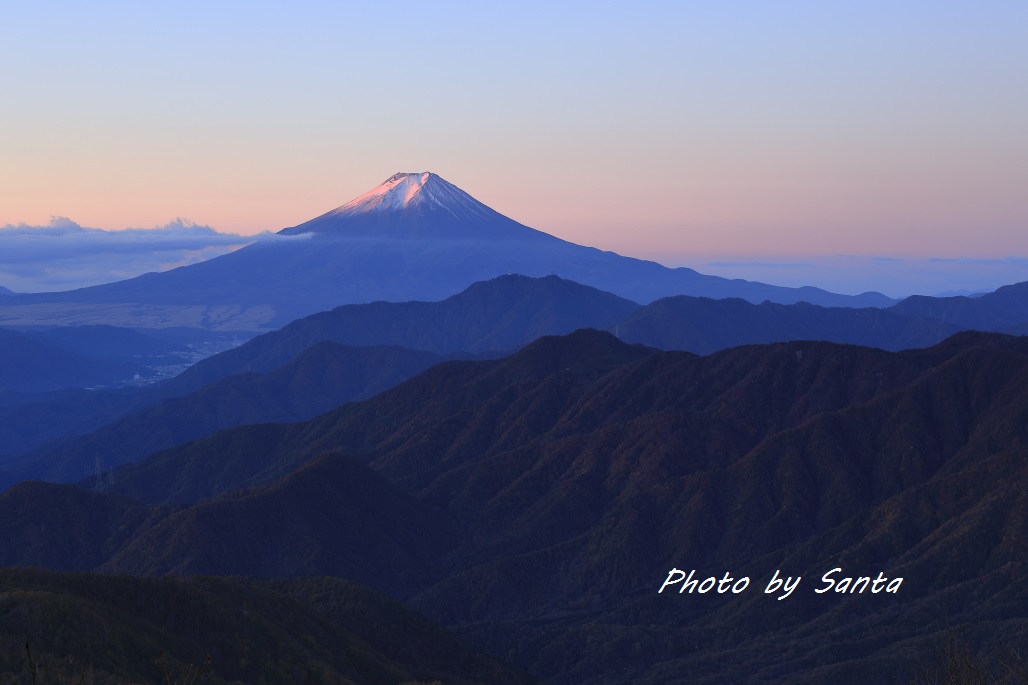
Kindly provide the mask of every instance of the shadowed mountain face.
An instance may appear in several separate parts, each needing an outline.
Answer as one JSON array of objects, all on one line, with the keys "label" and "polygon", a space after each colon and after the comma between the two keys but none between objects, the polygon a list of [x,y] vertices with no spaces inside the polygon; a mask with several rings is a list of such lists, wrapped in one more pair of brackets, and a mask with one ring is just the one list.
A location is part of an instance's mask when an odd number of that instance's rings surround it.
[{"label": "shadowed mountain face", "polygon": [[[200,362],[169,381],[139,390],[131,399],[112,397],[110,393],[66,393],[59,397],[0,396],[0,455],[20,455],[60,438],[87,433],[126,414],[178,397],[175,410],[157,409],[149,414],[168,420],[164,425],[151,424],[146,444],[156,449],[199,436],[216,429],[247,422],[300,420],[349,400],[364,398],[424,369],[425,365],[406,364],[401,358],[426,360],[433,353],[466,357],[515,349],[542,335],[567,333],[581,327],[608,328],[639,306],[622,298],[552,276],[538,279],[510,275],[479,283],[442,302],[377,303],[345,306],[317,314]],[[248,379],[208,394],[195,408],[186,396],[233,375],[276,371],[326,341],[353,347],[406,347],[408,351],[352,351],[345,357],[329,354],[308,355],[295,379],[286,369],[264,389],[259,388],[265,379]],[[99,449],[109,467],[129,459],[119,448],[144,444],[129,438],[110,454],[107,445],[87,438],[82,441],[89,454],[78,471],[22,470],[25,477],[73,480],[92,472],[94,455]],[[20,368],[33,383],[52,380],[56,366],[45,364]],[[52,446],[60,462],[70,463],[76,450],[67,443]],[[65,328],[52,331],[75,339],[88,338],[74,333],[85,329]],[[66,385],[78,378],[64,373],[61,377]],[[239,398],[244,386],[249,396]]]},{"label": "shadowed mountain face", "polygon": [[169,383],[166,392],[173,393],[197,389],[210,382],[243,371],[269,371],[285,363],[309,347],[324,340],[354,346],[390,345],[442,354],[458,352],[471,353],[513,350],[543,335],[565,334],[582,327],[611,328],[625,316],[639,308],[637,304],[602,291],[552,276],[537,279],[508,274],[487,282],[476,283],[463,291],[440,302],[373,303],[364,305],[347,305],[309,316],[254,339],[242,346],[199,363]]},{"label": "shadowed mountain face", "polygon": [[[177,377],[116,402],[104,392],[40,400],[35,405],[0,407],[0,454],[8,453],[9,475],[0,476],[0,487],[22,477],[71,482],[93,473],[98,454],[106,469],[226,427],[249,423],[303,420],[350,400],[362,399],[416,374],[443,356],[468,358],[516,349],[538,337],[588,327],[614,332],[623,340],[658,348],[707,354],[737,345],[798,340],[820,340],[898,350],[932,345],[959,330],[958,325],[874,308],[827,308],[808,304],[782,305],[766,302],[758,306],[736,298],[717,300],[684,296],[661,299],[644,307],[610,294],[552,276],[542,278],[508,275],[476,284],[441,302],[376,303],[344,306],[301,319],[199,363]],[[56,329],[47,335],[89,339],[72,329]],[[6,398],[16,405],[20,400],[9,393]]]},{"label": "shadowed mountain face", "polygon": [[[70,563],[117,572],[249,573],[282,576],[327,572],[350,573],[409,601],[476,644],[551,682],[908,682],[917,657],[937,636],[956,627],[976,645],[1028,639],[1022,608],[1028,600],[1023,542],[1028,532],[1028,348],[1021,338],[965,333],[927,350],[898,353],[812,342],[736,348],[705,357],[628,346],[603,333],[582,331],[560,338],[543,338],[505,360],[446,363],[364,403],[348,405],[304,424],[236,428],[119,470],[114,485],[158,501],[171,497],[201,502],[177,510],[46,484],[23,484],[0,496],[0,563]],[[88,520],[93,533],[72,556],[28,545],[20,516],[30,515],[41,529],[69,520]],[[739,595],[656,593],[673,566],[708,576],[752,577],[752,588]],[[836,567],[853,576],[905,578],[898,594],[816,594],[822,574]],[[775,570],[804,580],[784,602],[762,592]]]},{"label": "shadowed mountain face", "polygon": [[462,685],[531,682],[490,659],[469,649],[439,627],[377,593],[342,580],[322,578],[276,583],[239,579],[192,578],[180,579],[133,578],[6,569],[0,571],[4,621],[0,622],[0,670],[8,682],[113,683],[284,683],[389,684],[440,681]]},{"label": "shadowed mountain face", "polygon": [[165,385],[164,396],[187,393],[238,372],[273,370],[315,344],[326,340],[352,346],[393,345],[437,353],[511,351],[541,336],[568,333],[582,327],[616,332],[624,340],[658,348],[706,354],[737,345],[805,339],[864,345],[894,350],[933,345],[960,329],[955,325],[874,309],[830,308],[801,304],[789,306],[766,303],[757,306],[742,300],[685,297],[665,298],[643,307],[614,295],[554,276],[538,278],[507,274],[472,286],[441,302],[374,303],[363,305],[347,305],[306,317],[197,364]]},{"label": "shadowed mountain face", "polygon": [[668,350],[684,350],[699,354],[708,354],[735,346],[799,340],[819,340],[896,350],[930,346],[940,342],[962,329],[953,323],[897,313],[893,309],[835,307],[831,308],[802,303],[783,305],[767,302],[757,305],[735,298],[717,300],[684,296],[660,299],[630,314],[618,324],[616,329],[623,340]]},{"label": "shadowed mountain face", "polygon": [[573,244],[524,226],[492,210],[433,173],[395,175],[361,197],[304,224],[283,230],[281,240],[262,241],[209,261],[119,282],[62,293],[34,294],[6,299],[1,319],[25,324],[30,321],[65,320],[71,306],[78,321],[117,316],[120,324],[154,327],[180,325],[226,329],[255,330],[281,326],[299,317],[348,303],[444,299],[476,282],[512,272],[538,277],[554,274],[643,303],[669,295],[686,294],[711,297],[740,297],[751,301],[808,302],[842,306],[886,306],[893,301],[881,295],[841,296],[811,287],[794,289],[703,275],[686,268],[670,269],[657,264]]},{"label": "shadowed mountain face", "polygon": [[991,293],[976,297],[936,297],[912,296],[889,308],[890,311],[910,316],[929,318],[954,324],[961,328],[988,331],[1001,331],[1028,323],[1028,281],[1002,287]]},{"label": "shadowed mountain face", "polygon": [[98,454],[106,469],[225,427],[265,421],[291,421],[309,418],[349,400],[363,399],[408,378],[443,358],[497,356],[496,350],[513,350],[542,335],[566,333],[581,327],[609,328],[639,305],[609,294],[554,277],[535,279],[518,276],[504,276],[472,287],[442,302],[379,303],[346,306],[312,316],[203,361],[168,382],[143,390],[131,399],[137,410],[104,394],[41,399],[38,406],[0,407],[0,437],[0,454],[20,455],[11,475],[0,475],[0,487],[24,477],[73,482],[93,472]]},{"label": "shadowed mountain face", "polygon": [[94,473],[99,458],[103,471],[140,458],[151,453],[202,437],[223,428],[254,423],[296,421],[308,419],[350,401],[365,399],[421,372],[445,358],[431,353],[392,347],[350,348],[327,341],[313,346],[273,372],[237,374],[181,397],[171,398],[135,411],[86,434],[55,440],[18,458],[9,458],[9,476],[0,476],[0,484],[29,479],[42,479],[60,482],[74,481]]}]

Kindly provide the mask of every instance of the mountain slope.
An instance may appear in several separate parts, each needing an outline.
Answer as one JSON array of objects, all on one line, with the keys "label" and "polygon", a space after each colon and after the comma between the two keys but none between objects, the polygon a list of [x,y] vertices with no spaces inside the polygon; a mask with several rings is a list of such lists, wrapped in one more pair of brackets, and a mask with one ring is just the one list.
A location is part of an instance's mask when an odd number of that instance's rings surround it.
[{"label": "mountain slope", "polygon": [[444,299],[476,282],[511,273],[540,277],[553,274],[642,303],[678,293],[712,297],[740,297],[757,303],[766,300],[788,303],[800,301],[839,306],[888,306],[893,301],[875,292],[853,297],[834,294],[812,287],[794,289],[703,275],[686,268],[669,269],[661,265],[570,243],[524,226],[493,211],[434,174],[398,174],[363,196],[305,224],[282,230],[282,239],[262,241],[208,261],[118,282],[62,293],[42,293],[6,298],[0,318],[18,322],[60,320],[73,302],[78,321],[117,316],[119,321],[138,319],[137,326],[189,325],[229,330],[267,330],[306,315],[348,303]]},{"label": "mountain slope", "polygon": [[96,391],[74,389],[45,393],[0,393],[0,463],[13,462],[20,455],[63,436],[86,433],[132,411],[144,391],[136,387],[125,387]]},{"label": "mountain slope", "polygon": [[[327,570],[352,574],[399,595],[478,646],[554,683],[777,682],[909,682],[918,652],[955,626],[977,646],[1028,638],[1028,623],[1019,609],[1028,600],[1023,542],[1028,532],[1028,345],[1024,339],[965,332],[932,348],[898,353],[813,342],[735,348],[706,357],[627,346],[605,333],[582,331],[561,338],[544,338],[503,360],[441,364],[395,389],[301,424],[236,428],[141,462],[153,484],[184,478],[209,496],[244,483],[259,485],[179,509],[156,508],[101,565],[105,570],[162,573],[196,570],[290,576]],[[695,568],[700,575],[751,576],[754,586],[742,595],[656,593],[671,568]],[[899,594],[816,594],[823,573],[837,567],[854,576],[904,577]],[[775,570],[804,579],[796,593],[781,602],[761,591]],[[68,508],[46,506],[47,486],[28,484],[38,492],[37,517],[50,521]],[[31,564],[14,539],[7,556]],[[0,494],[0,512],[22,504]],[[373,469],[339,453],[344,448]]]},{"label": "mountain slope", "polygon": [[910,316],[924,317],[952,323],[962,328],[989,331],[999,331],[1028,323],[1028,281],[1002,287],[991,293],[975,297],[939,297],[911,296],[889,308],[890,311]]},{"label": "mountain slope", "polygon": [[3,535],[0,539],[0,566],[37,566],[55,570],[87,570],[96,568],[141,531],[146,529],[172,511],[165,508],[148,507],[127,498],[91,492],[70,486],[38,482],[22,482],[0,494],[0,510],[3,522]]},{"label": "mountain slope", "polygon": [[[538,279],[506,275],[490,282],[476,284],[445,302],[381,303],[347,306],[308,317],[291,325],[204,360],[173,379],[142,389],[130,399],[110,392],[67,394],[57,397],[9,397],[11,403],[25,406],[0,407],[0,440],[0,453],[39,464],[80,464],[79,470],[21,469],[22,477],[72,480],[92,471],[97,451],[108,467],[128,459],[116,456],[128,449],[158,449],[230,425],[248,422],[298,420],[356,398],[364,397],[408,377],[425,366],[404,371],[397,355],[426,358],[416,353],[356,353],[344,361],[327,354],[306,359],[303,376],[312,385],[343,382],[337,389],[303,388],[312,395],[307,408],[297,412],[284,406],[303,402],[296,391],[305,383],[300,377],[281,388],[282,401],[274,401],[256,380],[244,391],[245,380],[231,386],[236,395],[213,392],[202,402],[207,410],[188,406],[199,397],[186,398],[207,386],[237,374],[275,371],[319,343],[333,341],[351,346],[389,345],[470,356],[465,350],[514,349],[541,335],[567,332],[583,326],[608,327],[639,305],[600,291],[553,277]],[[133,412],[175,424],[149,424],[142,442],[133,439],[134,432],[119,436],[112,426],[103,426]],[[340,362],[353,379],[366,377],[369,383],[353,393],[346,390],[353,384],[341,376]],[[212,405],[218,398],[240,397],[237,410]],[[153,406],[174,399],[175,410]],[[101,435],[86,435],[96,430],[113,438],[114,443]],[[273,405],[286,411],[265,411]],[[226,413],[237,418],[220,420]],[[108,444],[118,445],[111,453]],[[0,480],[9,483],[14,475]]]},{"label": "mountain slope", "polygon": [[[620,344],[611,336],[583,330],[568,336],[573,342],[568,350],[560,351],[558,338],[543,338],[508,359],[491,361],[455,361],[434,366],[413,379],[360,405],[344,406],[321,417],[302,423],[242,427],[221,431],[190,444],[171,449],[115,470],[113,490],[152,502],[202,500],[235,488],[263,485],[283,476],[317,454],[335,449],[339,432],[354,428],[363,435],[362,441],[394,440],[409,443],[411,450],[437,439],[433,434],[418,435],[419,428],[440,420],[446,434],[461,427],[460,416],[485,404],[503,403],[561,369],[575,369],[588,378],[624,363],[656,352],[642,347]],[[423,410],[430,413],[429,417],[419,415]]]},{"label": "mountain slope", "polygon": [[683,296],[658,300],[630,314],[618,324],[617,331],[621,339],[667,350],[684,350],[699,354],[708,354],[735,346],[801,340],[819,340],[897,350],[934,345],[962,329],[957,325],[876,308],[823,307],[802,303],[784,305],[767,302],[757,305],[735,298],[716,300]]},{"label": "mountain slope", "polygon": [[466,545],[452,521],[394,486],[360,462],[339,453],[324,455],[268,486],[226,495],[171,514],[138,534],[99,568],[105,571],[132,574],[242,575],[276,578],[328,575],[350,579],[388,592],[395,597],[408,597],[437,580]]},{"label": "mountain slope", "polygon": [[246,424],[305,420],[350,401],[364,399],[411,377],[443,359],[431,353],[392,347],[354,348],[323,341],[311,347],[283,366],[266,374],[246,373],[226,378],[185,396],[172,398],[138,410],[88,433],[57,440],[8,462],[9,475],[0,478],[0,483],[32,478],[63,482],[75,481],[93,472],[99,455],[103,471],[140,458],[151,453],[199,438],[224,428]]},{"label": "mountain slope", "polygon": [[564,242],[549,235],[522,225],[498,213],[475,199],[462,190],[429,172],[396,174],[372,190],[329,212],[297,226],[280,230],[283,235],[318,234],[336,238],[375,238],[429,240],[464,240],[527,241],[559,244]]},{"label": "mountain slope", "polygon": [[[367,397],[427,367],[421,362],[407,368],[396,355],[418,357],[414,352],[327,352],[305,357],[302,373],[292,365],[272,377],[224,381],[229,375],[276,370],[312,346],[333,340],[352,345],[399,345],[442,353],[516,348],[539,336],[586,326],[615,331],[624,340],[664,349],[678,349],[707,354],[736,345],[795,340],[821,340],[896,349],[931,345],[959,330],[956,325],[876,309],[826,308],[808,304],[782,305],[766,302],[758,306],[733,298],[718,300],[681,296],[659,300],[643,307],[601,291],[551,276],[539,279],[510,275],[477,284],[442,302],[377,303],[345,306],[307,317],[198,364],[139,399],[140,405],[164,402],[88,434],[60,440],[23,457],[22,477],[71,481],[92,472],[97,453],[108,468],[236,424],[308,419],[345,401]],[[386,369],[391,380],[369,382]],[[208,384],[226,382],[216,389],[200,392]],[[15,424],[28,427],[39,423],[30,419]],[[26,413],[2,410],[14,416]],[[6,475],[4,483],[18,476]]]},{"label": "mountain slope", "polygon": [[583,327],[609,328],[640,305],[607,293],[553,276],[538,279],[515,275],[507,275],[473,284],[461,292],[440,302],[373,303],[364,305],[347,305],[306,317],[279,330],[262,335],[237,348],[200,362],[166,385],[165,394],[182,394],[241,371],[269,371],[285,363],[312,345],[326,340],[353,346],[390,345],[436,353],[505,351],[517,348],[543,335],[564,334]]},{"label": "mountain slope", "polygon": [[[589,413],[598,418],[586,431],[594,431],[623,414],[653,410],[655,401],[697,411],[720,407],[723,416],[712,439],[688,422],[671,431],[667,426],[654,433],[653,445],[674,454],[680,438],[700,450],[704,439],[712,440],[711,449],[749,449],[764,432],[897,386],[912,379],[931,365],[945,347],[897,355],[861,348],[840,348],[822,343],[801,343],[773,348],[736,348],[703,359],[683,353],[659,354],[656,350],[626,345],[606,334],[582,330],[564,338],[542,338],[509,358],[493,362],[456,362],[434,367],[418,377],[364,403],[345,407],[303,424],[260,427],[258,439],[253,430],[242,428],[225,431],[117,471],[116,490],[139,496],[132,483],[162,484],[148,487],[147,501],[165,501],[180,480],[204,484],[206,491],[191,490],[197,500],[234,487],[268,481],[315,454],[344,445],[365,454],[390,453],[389,460],[424,459],[426,447],[449,442],[469,431],[432,469],[444,469],[467,458],[482,459],[481,436],[510,435],[502,448],[542,429],[531,422],[562,406],[564,394],[577,397],[565,384],[570,383],[583,397],[599,391],[587,389],[596,377],[632,361],[652,357],[654,361],[624,381],[643,384],[640,396],[629,398],[621,391],[599,411]],[[773,407],[755,388],[804,386],[805,394],[794,388],[786,397],[804,396],[805,402],[794,407],[788,402],[766,423],[754,419],[769,415]],[[806,349],[819,350],[804,373],[796,376],[791,356]],[[228,471],[221,471],[219,454],[237,455]],[[662,392],[656,395],[646,380],[653,378]],[[489,419],[485,425],[471,418],[480,415]],[[425,477],[432,471],[411,466]],[[578,373],[557,373],[576,368]]]},{"label": "mountain slope", "polygon": [[[0,670],[14,682],[194,682],[215,683],[249,682],[358,684],[375,683],[385,685],[438,680],[459,685],[529,682],[500,664],[472,651],[437,626],[380,595],[345,581],[322,579],[277,584],[218,578],[156,579],[45,572],[36,569],[0,570],[0,593],[4,598],[4,621],[0,622]],[[31,673],[26,644],[34,666],[38,673]],[[383,623],[391,626],[388,634],[380,629]]]},{"label": "mountain slope", "polygon": [[[378,471],[423,502],[469,527],[477,547],[414,603],[489,651],[512,654],[523,667],[558,682],[675,682],[685,672],[700,682],[773,682],[866,681],[868,671],[905,683],[909,659],[892,645],[949,630],[933,612],[935,603],[948,596],[949,619],[977,640],[997,644],[993,623],[1011,635],[1028,635],[1028,625],[1013,619],[1010,608],[1024,601],[1025,470],[1028,349],[1017,339],[966,334],[930,350],[895,354],[814,342],[734,349],[704,358],[672,353],[628,354],[610,337],[583,334],[541,341],[505,361],[446,365],[387,394],[297,427],[280,427],[270,454],[313,453],[338,444],[359,451]],[[729,571],[765,584],[775,567],[807,578],[804,592],[770,609],[760,591],[735,598],[655,595],[669,568],[685,565],[709,575]],[[818,596],[818,577],[835,566],[860,575],[906,577],[902,596]],[[778,654],[757,639],[768,634],[798,645],[797,654],[822,654],[821,660]],[[572,656],[583,641],[602,646],[584,658]],[[888,638],[869,643],[858,636],[871,629]],[[707,665],[713,652],[729,671]]]}]

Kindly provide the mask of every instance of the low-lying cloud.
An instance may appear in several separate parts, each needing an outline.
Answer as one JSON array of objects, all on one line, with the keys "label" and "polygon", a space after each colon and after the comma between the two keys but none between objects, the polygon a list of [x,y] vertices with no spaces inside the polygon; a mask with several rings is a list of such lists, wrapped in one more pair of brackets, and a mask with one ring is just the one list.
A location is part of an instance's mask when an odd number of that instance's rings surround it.
[{"label": "low-lying cloud", "polygon": [[0,227],[0,285],[16,292],[36,292],[65,290],[130,278],[147,272],[161,271],[210,259],[257,241],[294,239],[270,233],[246,236],[219,232],[208,226],[198,225],[184,219],[176,219],[164,226],[146,229],[107,230],[84,227],[65,217],[55,217],[45,226],[11,225]]},{"label": "low-lying cloud", "polygon": [[845,294],[857,294],[869,291],[878,291],[895,298],[901,298],[912,294],[935,295],[966,295],[991,291],[1003,285],[1028,280],[1028,258],[1017,256],[997,258],[967,257],[918,257],[829,255],[821,256],[806,255],[801,259],[787,257],[731,260],[682,261],[682,265],[697,269],[702,273],[731,278],[741,278],[792,287],[810,285]]}]

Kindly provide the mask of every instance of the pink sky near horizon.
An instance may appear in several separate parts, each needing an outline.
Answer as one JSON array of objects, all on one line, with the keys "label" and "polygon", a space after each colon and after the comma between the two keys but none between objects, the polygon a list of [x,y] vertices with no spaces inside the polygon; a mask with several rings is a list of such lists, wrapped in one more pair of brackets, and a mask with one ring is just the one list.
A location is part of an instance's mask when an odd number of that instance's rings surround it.
[{"label": "pink sky near horizon", "polygon": [[811,2],[743,3],[735,9],[650,1],[633,9],[602,3],[492,8],[462,2],[400,3],[385,9],[314,2],[292,11],[269,3],[145,7],[119,2],[92,9],[66,3],[4,9],[0,19],[15,29],[0,54],[14,68],[0,75],[7,102],[0,110],[0,224],[44,224],[54,215],[102,229],[157,226],[181,216],[224,232],[252,234],[302,223],[364,193],[395,172],[431,170],[514,220],[574,242],[667,262],[815,255],[899,255],[952,258],[1024,256],[1028,209],[1028,46],[1019,28],[1028,25],[1028,4],[985,1],[972,8],[955,2],[871,3],[841,9]]}]

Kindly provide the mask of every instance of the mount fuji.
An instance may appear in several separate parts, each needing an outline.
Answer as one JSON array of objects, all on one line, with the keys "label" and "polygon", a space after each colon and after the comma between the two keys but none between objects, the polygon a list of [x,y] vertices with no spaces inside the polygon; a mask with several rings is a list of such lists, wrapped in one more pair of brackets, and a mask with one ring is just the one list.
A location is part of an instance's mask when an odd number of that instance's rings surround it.
[{"label": "mount fuji", "polygon": [[562,242],[550,235],[524,226],[491,209],[462,190],[430,172],[418,173],[397,173],[375,188],[336,209],[297,226],[279,231],[284,235],[314,234],[322,237],[383,238],[408,240],[501,241],[529,241],[548,240],[555,244]]},{"label": "mount fuji", "polygon": [[224,330],[267,330],[312,313],[344,304],[378,301],[441,300],[477,282],[508,273],[539,277],[555,274],[644,304],[669,295],[684,294],[717,298],[738,297],[757,303],[767,300],[786,304],[804,301],[825,306],[882,307],[894,302],[878,292],[849,297],[811,287],[789,288],[704,275],[687,268],[675,268],[571,243],[521,224],[497,212],[434,173],[399,173],[354,200],[304,223],[281,230],[279,240],[262,241],[205,262],[107,284],[63,292],[4,297],[0,318],[7,325],[105,323],[138,327],[196,326]]}]

